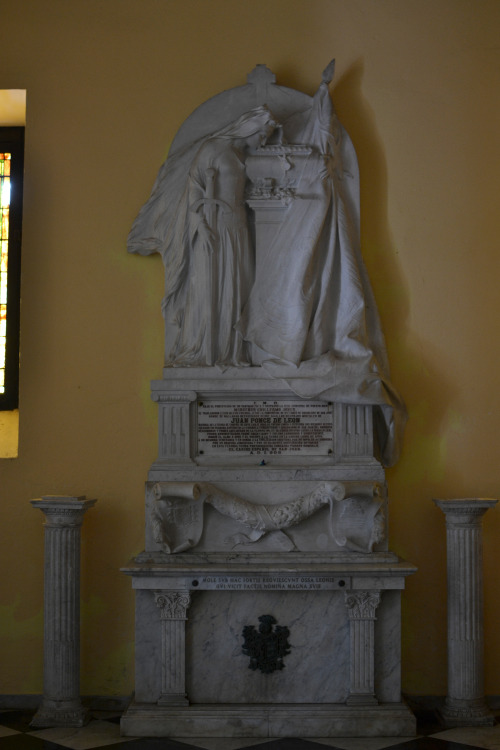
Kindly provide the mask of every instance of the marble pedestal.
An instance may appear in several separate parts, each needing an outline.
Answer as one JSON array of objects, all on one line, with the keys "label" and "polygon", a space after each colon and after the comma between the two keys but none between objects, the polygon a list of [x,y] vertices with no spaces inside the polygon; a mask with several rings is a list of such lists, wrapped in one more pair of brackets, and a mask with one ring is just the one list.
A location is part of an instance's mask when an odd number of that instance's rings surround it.
[{"label": "marble pedestal", "polygon": [[[184,737],[375,736],[409,736],[415,733],[415,719],[401,698],[401,591],[415,568],[387,550],[387,500],[383,467],[375,457],[374,407],[299,399],[282,380],[269,377],[260,367],[219,370],[215,368],[166,369],[163,381],[153,382],[153,397],[159,406],[159,456],[150,469],[146,486],[146,549],[122,570],[131,578],[136,600],[136,645],[135,698],[120,722],[122,734]],[[253,632],[257,641],[263,636],[259,624],[266,615],[276,623],[265,652],[280,648],[279,633],[289,632],[289,653],[281,654],[277,667],[269,670],[249,655],[244,633]]]},{"label": "marble pedestal", "polygon": [[69,727],[82,727],[89,719],[80,699],[80,533],[85,512],[95,504],[96,500],[87,500],[83,497],[46,496],[41,499],[30,501],[33,506],[40,509],[45,515],[44,614],[44,655],[43,700],[31,723],[36,728],[60,726]]},{"label": "marble pedestal", "polygon": [[[416,569],[389,554],[375,555],[370,562],[315,554],[290,553],[255,555],[190,554],[176,556],[161,565],[141,555],[142,562],[135,561],[123,571],[131,576],[136,595],[136,697],[121,721],[121,734],[184,737],[209,736],[268,737],[291,736],[412,736],[415,732],[415,718],[401,700],[400,669],[400,595],[406,577]],[[249,657],[243,653],[243,629],[264,614],[272,614],[278,624],[289,628],[290,653],[283,658],[284,668],[267,674],[249,668]]]},{"label": "marble pedestal", "polygon": [[448,691],[444,708],[441,713],[445,723],[451,726],[492,725],[496,722],[486,703],[484,693],[483,585],[482,564],[482,516],[498,502],[494,499],[476,498],[434,500],[446,517],[447,541],[448,616]]}]

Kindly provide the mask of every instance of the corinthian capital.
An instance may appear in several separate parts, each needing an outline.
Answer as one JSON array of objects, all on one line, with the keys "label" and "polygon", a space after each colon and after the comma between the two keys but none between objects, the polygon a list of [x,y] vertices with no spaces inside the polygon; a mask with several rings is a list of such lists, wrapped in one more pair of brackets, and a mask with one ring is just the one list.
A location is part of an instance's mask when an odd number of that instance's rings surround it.
[{"label": "corinthian capital", "polygon": [[190,604],[190,593],[183,591],[154,591],[155,601],[160,610],[160,615],[162,620],[183,620],[187,619],[187,610]]},{"label": "corinthian capital", "polygon": [[376,591],[363,591],[355,592],[345,591],[345,598],[346,604],[350,620],[371,620],[375,619],[375,611],[380,602],[380,592]]}]

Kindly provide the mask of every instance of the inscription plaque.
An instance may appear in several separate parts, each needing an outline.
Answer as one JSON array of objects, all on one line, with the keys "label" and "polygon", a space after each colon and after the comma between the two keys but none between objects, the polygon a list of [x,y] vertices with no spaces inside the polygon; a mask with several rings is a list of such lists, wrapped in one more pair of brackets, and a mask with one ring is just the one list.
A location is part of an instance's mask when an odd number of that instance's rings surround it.
[{"label": "inscription plaque", "polygon": [[253,591],[280,590],[335,590],[350,586],[350,578],[327,575],[284,575],[268,576],[258,575],[250,576],[222,575],[204,576],[191,583],[193,588],[199,590],[227,590],[236,591],[240,590]]},{"label": "inscription plaque", "polygon": [[199,402],[198,407],[198,450],[200,454],[219,455],[234,453],[241,455],[327,455],[332,452],[333,438],[333,406],[325,401],[294,401],[286,400],[276,401],[236,400],[231,402],[219,401]]}]

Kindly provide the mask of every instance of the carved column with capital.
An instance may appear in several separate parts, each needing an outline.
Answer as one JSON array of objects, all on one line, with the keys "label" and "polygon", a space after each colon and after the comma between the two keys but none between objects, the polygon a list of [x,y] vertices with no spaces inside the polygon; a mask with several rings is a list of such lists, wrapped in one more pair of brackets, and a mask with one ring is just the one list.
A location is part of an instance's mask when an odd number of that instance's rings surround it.
[{"label": "carved column with capital", "polygon": [[162,630],[161,634],[162,644],[162,677],[161,692],[157,705],[188,705],[185,686],[185,623],[187,619],[187,610],[190,604],[190,593],[186,591],[161,590],[154,592],[155,601],[160,611]]},{"label": "carved column with capital", "polygon": [[44,648],[43,701],[31,723],[34,728],[57,726],[82,727],[88,719],[80,699],[80,530],[86,510],[94,505],[97,500],[87,500],[83,497],[45,496],[30,503],[45,514],[44,609]]},{"label": "carved column with capital", "polygon": [[346,702],[350,705],[373,705],[378,703],[375,693],[374,664],[374,632],[375,612],[380,602],[380,591],[345,591],[345,598],[350,624],[350,692]]},{"label": "carved column with capital", "polygon": [[486,511],[497,503],[495,499],[475,498],[434,500],[435,504],[443,511],[446,517],[447,542],[448,632],[448,690],[445,705],[441,713],[446,723],[453,726],[468,725],[494,725],[494,719],[486,703],[484,695],[483,581],[482,570],[482,518]]}]

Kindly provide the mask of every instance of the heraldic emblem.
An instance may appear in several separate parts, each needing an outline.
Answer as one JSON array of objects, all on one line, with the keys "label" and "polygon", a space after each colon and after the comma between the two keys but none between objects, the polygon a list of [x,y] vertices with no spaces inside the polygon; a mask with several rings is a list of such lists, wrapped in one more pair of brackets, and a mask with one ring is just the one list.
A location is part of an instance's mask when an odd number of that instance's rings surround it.
[{"label": "heraldic emblem", "polygon": [[[268,674],[284,668],[283,657],[289,654],[291,646],[288,641],[290,633],[288,627],[276,625],[276,619],[271,615],[263,615],[258,618],[260,623],[258,632],[253,625],[248,625],[243,628],[244,643],[242,649],[243,653],[250,657],[249,668],[253,670],[260,669],[261,672]],[[273,624],[276,626],[273,631]]]}]

